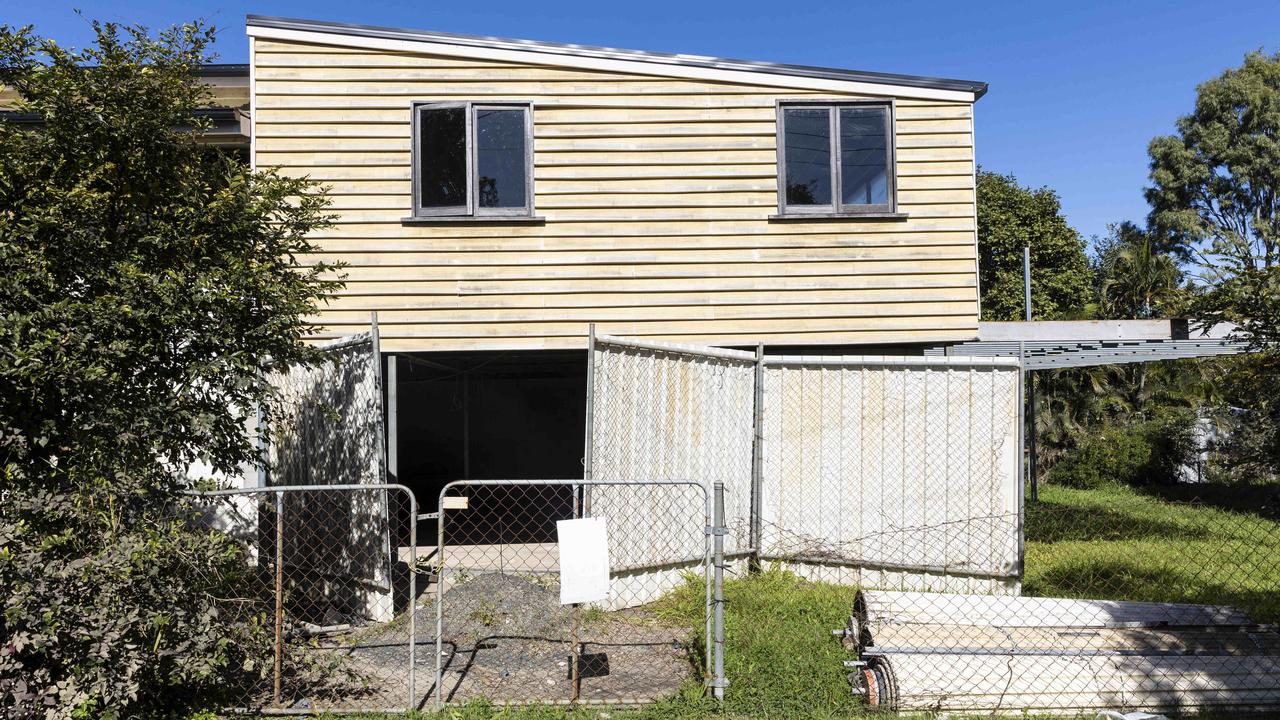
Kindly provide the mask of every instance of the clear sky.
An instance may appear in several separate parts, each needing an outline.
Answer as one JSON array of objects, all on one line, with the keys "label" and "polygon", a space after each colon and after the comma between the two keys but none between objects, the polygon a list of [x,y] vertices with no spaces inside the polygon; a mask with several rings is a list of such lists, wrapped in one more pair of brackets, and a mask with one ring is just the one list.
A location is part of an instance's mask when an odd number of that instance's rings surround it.
[{"label": "clear sky", "polygon": [[1051,186],[1060,193],[1068,221],[1086,236],[1104,233],[1108,222],[1145,219],[1146,145],[1153,136],[1171,132],[1176,118],[1190,110],[1196,84],[1240,63],[1247,50],[1280,50],[1280,0],[1061,2],[918,2],[701,0],[642,0],[638,2],[586,2],[578,0],[399,0],[392,2],[340,0],[34,0],[0,0],[0,23],[35,24],[40,32],[71,45],[89,40],[88,24],[72,12],[77,6],[92,17],[161,26],[201,16],[222,29],[217,46],[223,62],[247,61],[244,14],[252,13],[814,65],[980,80],[990,83],[990,93],[977,104],[977,157],[984,168],[1015,174],[1023,184]]}]

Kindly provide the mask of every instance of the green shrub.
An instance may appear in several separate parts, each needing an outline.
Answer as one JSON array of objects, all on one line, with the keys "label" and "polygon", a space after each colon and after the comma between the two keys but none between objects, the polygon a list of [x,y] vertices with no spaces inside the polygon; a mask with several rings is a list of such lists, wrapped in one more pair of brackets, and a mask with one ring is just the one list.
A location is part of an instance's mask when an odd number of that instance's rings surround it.
[{"label": "green shrub", "polygon": [[1151,419],[1125,426],[1106,424],[1089,433],[1076,449],[1069,453],[1049,470],[1047,478],[1050,483],[1079,488],[1096,488],[1115,483],[1131,485],[1160,484],[1174,481],[1179,468],[1190,460],[1194,451],[1194,434],[1195,418],[1188,413],[1168,412]]},{"label": "green shrub", "polygon": [[319,362],[319,352],[302,341],[317,303],[333,289],[328,267],[303,266],[297,257],[313,251],[307,235],[327,222],[326,201],[311,182],[258,171],[199,138],[209,121],[195,112],[211,100],[193,72],[208,59],[213,28],[185,25],[154,36],[141,29],[95,23],[96,45],[77,51],[24,30],[0,25],[0,83],[17,91],[16,110],[41,118],[40,124],[0,121],[0,714],[7,718],[157,717],[207,699],[263,668],[262,586],[248,571],[242,550],[222,536],[186,522],[181,512],[188,470],[197,459],[227,475],[260,458],[245,430],[248,411],[276,397],[266,375],[281,365]]}]

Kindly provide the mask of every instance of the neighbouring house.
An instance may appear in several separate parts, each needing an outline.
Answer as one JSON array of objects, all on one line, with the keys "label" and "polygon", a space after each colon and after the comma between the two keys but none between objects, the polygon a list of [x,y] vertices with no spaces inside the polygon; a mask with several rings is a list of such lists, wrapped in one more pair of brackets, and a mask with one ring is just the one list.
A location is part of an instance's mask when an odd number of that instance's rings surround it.
[{"label": "neighbouring house", "polygon": [[[196,74],[205,85],[209,87],[211,107],[199,109],[196,113],[210,119],[210,126],[205,135],[205,141],[247,158],[250,147],[249,88],[249,66],[245,64],[207,64],[197,69]],[[36,115],[20,112],[14,109],[18,96],[14,89],[0,85],[0,121],[35,124],[41,123],[41,118]]]},{"label": "neighbouring house", "polygon": [[383,354],[395,367],[397,476],[429,504],[441,482],[459,478],[579,477],[582,470],[587,329],[642,339],[734,347],[803,348],[802,352],[920,354],[925,347],[978,339],[973,105],[988,88],[978,82],[492,38],[250,15],[249,93],[253,163],[328,184],[337,222],[315,238],[325,260],[345,262],[346,288],[316,319],[327,338],[367,329],[372,311],[378,314]]}]

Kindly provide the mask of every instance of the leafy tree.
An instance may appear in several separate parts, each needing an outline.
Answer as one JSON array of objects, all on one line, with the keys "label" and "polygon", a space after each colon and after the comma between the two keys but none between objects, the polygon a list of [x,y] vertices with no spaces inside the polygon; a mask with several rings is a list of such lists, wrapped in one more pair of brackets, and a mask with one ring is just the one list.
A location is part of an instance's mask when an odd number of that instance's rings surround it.
[{"label": "leafy tree", "polygon": [[1103,317],[1121,319],[1142,319],[1179,317],[1184,313],[1190,294],[1183,286],[1183,271],[1175,255],[1166,251],[1155,237],[1130,222],[1110,226],[1111,235],[1101,243],[1096,269],[1100,309]]},{"label": "leafy tree", "polygon": [[1179,119],[1175,135],[1157,137],[1150,143],[1151,185],[1145,193],[1151,207],[1150,224],[1183,246],[1196,259],[1208,287],[1196,307],[1198,315],[1207,322],[1229,321],[1237,324],[1258,349],[1280,350],[1280,54],[1268,56],[1256,51],[1245,56],[1244,64],[1198,86],[1194,112]]},{"label": "leafy tree", "polygon": [[1079,314],[1088,303],[1091,295],[1091,276],[1083,239],[1065,222],[1056,193],[1048,188],[1032,189],[1019,185],[1014,176],[980,171],[977,180],[979,275],[983,320],[1015,320],[1024,318],[1023,265],[1023,246],[1030,246],[1032,267],[1032,306],[1034,319],[1061,319]]},{"label": "leafy tree", "polygon": [[1280,404],[1274,400],[1276,382],[1280,375],[1280,54],[1247,53],[1243,64],[1199,85],[1193,112],[1178,119],[1175,134],[1155,138],[1149,145],[1151,184],[1145,194],[1152,209],[1148,224],[1184,246],[1196,265],[1201,290],[1191,309],[1204,325],[1231,321],[1259,354],[1224,363],[1227,407],[1247,408],[1246,414],[1225,408],[1221,414],[1235,424],[1240,453],[1228,449],[1223,462],[1234,479],[1262,479],[1280,470]]},{"label": "leafy tree", "polygon": [[325,197],[308,181],[251,171],[240,161],[201,141],[206,125],[196,111],[211,100],[192,72],[208,58],[213,28],[188,24],[153,36],[143,28],[94,23],[96,46],[71,51],[24,28],[0,27],[0,82],[18,92],[17,110],[43,119],[36,125],[0,121],[0,505],[0,637],[0,703],[7,717],[150,714],[216,691],[227,675],[254,667],[255,631],[219,599],[251,592],[237,548],[175,520],[190,463],[200,458],[224,473],[256,459],[244,412],[273,396],[264,374],[283,364],[318,362],[318,353],[304,345],[305,319],[334,288],[323,265],[303,266],[298,259],[312,249],[306,235],[327,222]]}]

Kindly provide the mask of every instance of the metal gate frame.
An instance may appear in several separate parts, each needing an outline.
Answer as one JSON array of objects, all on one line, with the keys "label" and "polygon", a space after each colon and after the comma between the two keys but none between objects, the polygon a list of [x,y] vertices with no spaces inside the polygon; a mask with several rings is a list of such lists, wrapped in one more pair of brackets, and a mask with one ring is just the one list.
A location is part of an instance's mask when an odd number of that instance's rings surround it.
[{"label": "metal gate frame", "polygon": [[[702,558],[675,558],[663,562],[683,564],[698,562],[703,566],[704,584],[704,676],[708,685],[720,696],[726,683],[723,678],[723,602],[721,577],[723,568],[723,487],[718,485],[715,490],[716,504],[702,483],[681,480],[621,481],[570,479],[493,479],[489,480],[458,480],[449,482],[442,487],[438,498],[436,560],[433,570],[436,583],[435,679],[434,684],[435,706],[438,711],[446,706],[443,691],[444,653],[443,643],[445,591],[444,587],[445,559],[448,548],[445,529],[448,515],[452,511],[446,507],[445,498],[450,490],[462,487],[568,486],[573,488],[573,517],[590,517],[590,489],[594,487],[681,487],[696,488],[702,495],[704,550]],[[578,667],[580,647],[575,641],[573,649],[574,671]],[[574,626],[579,624],[580,605],[573,604]],[[622,568],[629,571],[644,570],[647,566]],[[581,700],[575,696],[570,702],[576,705]]]},{"label": "metal gate frame", "polygon": [[[369,484],[299,485],[223,489],[203,491],[185,491],[182,495],[197,499],[214,498],[274,496],[275,521],[274,590],[274,637],[273,700],[275,707],[254,709],[240,707],[226,709],[230,712],[247,712],[274,715],[312,715],[321,712],[381,712],[398,713],[414,711],[418,704],[416,688],[416,669],[417,549],[417,521],[419,506],[414,492],[403,484]],[[284,621],[286,613],[284,602],[284,548],[286,531],[284,519],[285,494],[313,492],[376,491],[381,490],[385,509],[387,493],[402,492],[409,501],[408,576],[408,599],[406,611],[409,617],[408,623],[407,702],[403,708],[358,707],[349,709],[297,708],[280,708],[282,700],[282,670],[284,650]]]}]

